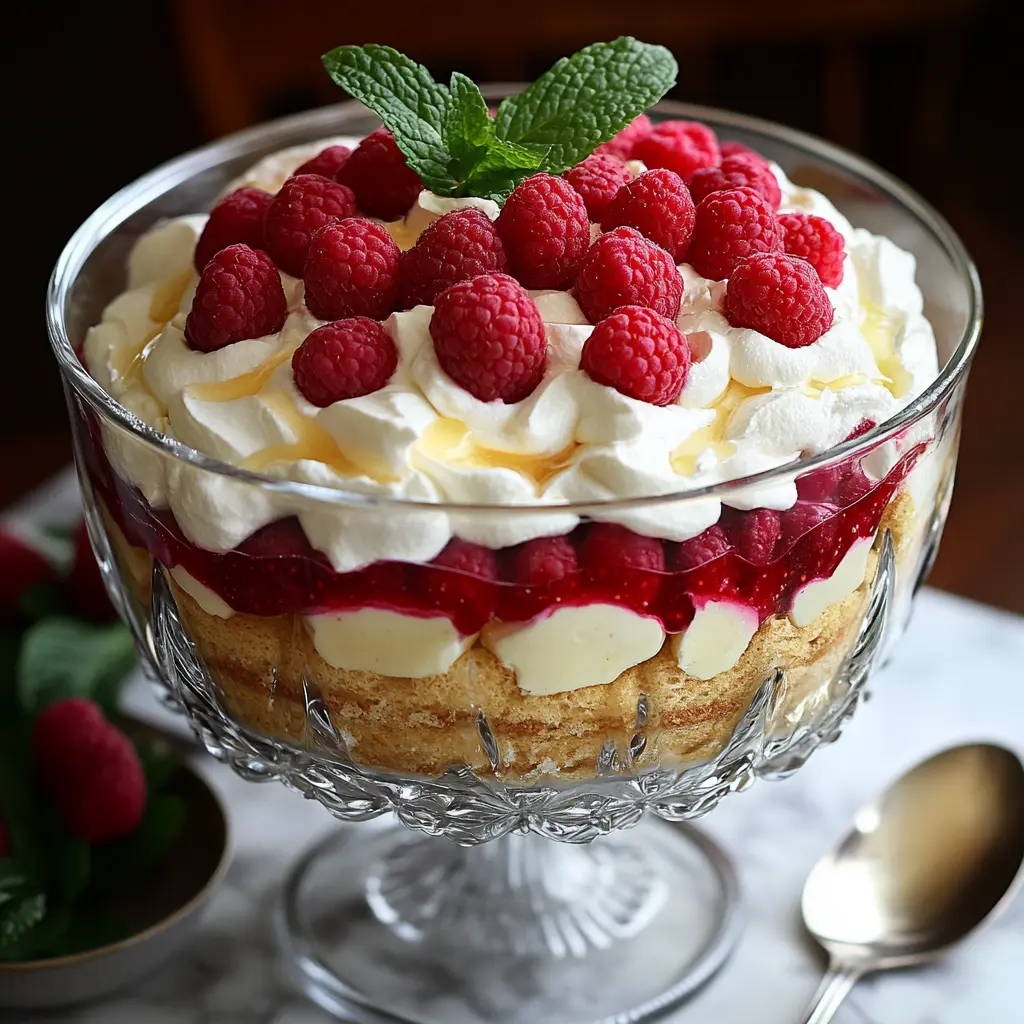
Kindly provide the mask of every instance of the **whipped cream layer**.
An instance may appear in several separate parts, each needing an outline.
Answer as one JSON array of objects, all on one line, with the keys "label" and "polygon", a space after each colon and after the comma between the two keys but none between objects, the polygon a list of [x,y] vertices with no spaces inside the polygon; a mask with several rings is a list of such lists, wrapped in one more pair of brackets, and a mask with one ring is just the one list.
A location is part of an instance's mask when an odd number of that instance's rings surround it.
[{"label": "whipped cream layer", "polygon": [[[159,224],[136,243],[129,260],[127,290],[110,304],[85,341],[84,362],[100,384],[142,421],[202,453],[272,478],[321,485],[351,494],[422,501],[421,510],[387,510],[315,503],[199,469],[105,425],[105,448],[115,467],[156,508],[170,508],[187,539],[210,551],[229,551],[262,526],[283,517],[297,515],[310,541],[338,571],[350,571],[382,559],[424,562],[435,557],[453,535],[496,548],[571,530],[578,520],[559,505],[683,492],[787,464],[840,443],[865,417],[881,423],[914,398],[938,373],[935,343],[914,278],[914,258],[884,238],[853,228],[823,195],[794,185],[777,169],[785,211],[811,212],[830,220],[846,239],[848,253],[842,285],[828,292],[836,310],[834,325],[820,340],[802,349],[789,349],[754,331],[730,326],[722,311],[727,282],[706,280],[683,263],[684,296],[678,322],[694,353],[690,374],[678,403],[662,408],[639,402],[595,382],[579,369],[581,349],[592,329],[569,292],[533,292],[549,336],[546,376],[533,394],[519,403],[481,402],[453,382],[439,365],[429,336],[430,306],[395,313],[383,323],[399,349],[399,367],[385,389],[321,409],[306,401],[293,384],[290,356],[320,322],[305,309],[302,281],[282,274],[289,312],[282,331],[206,354],[185,344],[184,325],[197,281],[191,257],[206,218],[186,216]],[[720,502],[704,499],[608,513],[602,517],[666,541],[689,539],[719,520]],[[496,218],[497,204],[481,199],[447,200],[424,191],[405,219],[387,226],[401,246],[409,247],[424,228],[448,210],[471,205]],[[343,137],[269,155],[233,184],[276,189],[296,166]],[[790,508],[796,500],[795,483],[748,487],[728,499],[737,508]],[[430,507],[435,503],[523,506],[531,514],[455,513]],[[900,455],[891,442],[871,454],[880,476]]]}]

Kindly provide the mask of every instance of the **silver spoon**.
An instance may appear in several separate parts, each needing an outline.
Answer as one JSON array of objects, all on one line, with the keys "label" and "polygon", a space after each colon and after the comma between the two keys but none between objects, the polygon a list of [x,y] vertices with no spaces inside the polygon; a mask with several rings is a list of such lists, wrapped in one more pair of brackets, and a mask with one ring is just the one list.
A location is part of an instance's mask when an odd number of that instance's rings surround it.
[{"label": "silver spoon", "polygon": [[940,955],[1008,904],[1024,877],[1024,764],[1010,751],[991,744],[973,744],[950,748],[913,768],[857,813],[851,830],[814,867],[803,890],[802,909],[805,926],[829,954],[829,967],[801,1024],[827,1024],[860,976],[876,971],[919,964]]}]

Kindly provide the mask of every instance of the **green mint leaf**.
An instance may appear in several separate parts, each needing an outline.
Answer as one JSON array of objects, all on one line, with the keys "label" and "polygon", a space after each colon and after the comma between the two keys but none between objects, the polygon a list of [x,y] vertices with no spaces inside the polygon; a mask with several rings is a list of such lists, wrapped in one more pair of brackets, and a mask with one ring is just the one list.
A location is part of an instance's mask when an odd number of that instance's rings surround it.
[{"label": "green mint leaf", "polygon": [[557,174],[591,153],[598,144],[607,140],[660,99],[674,85],[678,69],[672,54],[664,47],[642,43],[628,36],[606,43],[596,43],[562,59],[523,92],[505,99],[498,110],[495,127],[497,138],[524,146],[547,147],[547,154],[540,169]]},{"label": "green mint leaf", "polygon": [[46,913],[46,898],[45,894],[23,886],[0,906],[0,957],[7,959],[8,955],[17,955],[16,946],[30,930],[42,921]]},{"label": "green mint leaf", "polygon": [[503,198],[523,179],[539,167],[546,152],[518,145],[495,138],[494,120],[490,116],[485,99],[476,84],[462,74],[453,73],[449,87],[450,101],[445,127],[445,141],[453,158],[451,173],[459,184],[452,194],[459,196],[481,196],[491,198]]},{"label": "green mint leaf", "polygon": [[73,910],[68,904],[55,904],[47,896],[44,917],[24,933],[19,939],[0,953],[0,959],[11,961],[23,961],[43,959],[60,954],[62,939],[73,920]]},{"label": "green mint leaf", "polygon": [[490,199],[501,205],[518,184],[532,173],[533,171],[509,168],[499,164],[495,166],[483,166],[477,169],[466,179],[460,190],[460,195],[470,195]]},{"label": "green mint leaf", "polygon": [[487,108],[486,101],[475,83],[464,75],[454,72],[451,77],[449,88],[450,99],[443,129],[443,138],[452,159],[449,169],[454,180],[461,182],[487,154],[489,144],[494,134],[494,125]]},{"label": "green mint leaf", "polygon": [[456,186],[449,170],[452,157],[443,140],[449,100],[448,89],[434,80],[427,69],[390,47],[375,44],[339,46],[322,57],[326,71],[335,83],[375,112],[394,136],[410,167],[418,173],[427,188],[439,194],[448,194]]},{"label": "green mint leaf", "polygon": [[499,163],[510,169],[534,172],[544,163],[548,153],[547,146],[533,147],[521,145],[494,137],[489,144],[487,163],[496,167]]},{"label": "green mint leaf", "polygon": [[25,635],[20,654],[17,683],[20,703],[24,713],[32,717],[50,703],[72,696],[84,697],[97,701],[108,715],[116,713],[116,701],[120,686],[136,660],[131,634],[123,624],[95,625],[68,618],[54,617],[42,620],[29,629]]},{"label": "green mint leaf", "polygon": [[474,167],[461,183],[458,194],[484,197],[502,202],[517,185],[536,171],[543,159],[544,154],[493,138],[484,158]]}]

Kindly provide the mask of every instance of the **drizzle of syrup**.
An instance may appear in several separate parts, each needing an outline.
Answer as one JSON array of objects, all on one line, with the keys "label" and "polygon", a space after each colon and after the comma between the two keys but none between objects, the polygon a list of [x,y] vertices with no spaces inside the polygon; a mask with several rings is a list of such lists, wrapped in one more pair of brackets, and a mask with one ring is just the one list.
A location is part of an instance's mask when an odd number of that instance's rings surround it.
[{"label": "drizzle of syrup", "polygon": [[540,489],[556,475],[570,465],[578,445],[574,443],[555,455],[525,455],[488,449],[474,442],[466,425],[460,421],[448,418],[440,418],[428,427],[417,443],[418,450],[451,466],[470,468],[510,469],[532,480]]},{"label": "drizzle of syrup", "polygon": [[182,299],[194,275],[194,269],[190,266],[186,266],[178,273],[168,278],[159,285],[153,294],[150,305],[149,316],[152,321],[163,325],[170,321],[179,311]]},{"label": "drizzle of syrup", "polygon": [[137,346],[117,353],[114,358],[116,373],[128,385],[139,380],[152,343],[179,311],[182,299],[193,277],[193,270],[189,265],[165,280],[156,288],[151,298],[147,315],[154,325],[140,340]]},{"label": "drizzle of syrup", "polygon": [[902,364],[894,349],[893,339],[896,328],[892,318],[882,309],[861,295],[861,305],[865,312],[860,328],[862,334],[871,349],[882,375],[880,382],[898,399],[907,393],[913,382],[913,377]]},{"label": "drizzle of syrup", "polygon": [[202,401],[225,402],[252,396],[262,391],[277,368],[292,357],[295,347],[282,347],[253,369],[241,375],[221,381],[199,383],[191,385],[189,390],[194,397]]},{"label": "drizzle of syrup", "polygon": [[769,392],[770,388],[759,388],[749,387],[733,380],[715,403],[710,408],[715,412],[715,419],[708,425],[695,431],[671,453],[670,462],[675,472],[682,476],[691,476],[696,472],[699,456],[706,451],[712,451],[720,463],[736,452],[735,443],[724,439],[729,419],[741,403],[752,396]]},{"label": "drizzle of syrup", "polygon": [[305,416],[297,409],[289,396],[282,391],[268,390],[262,394],[263,401],[286,425],[296,439],[294,443],[268,446],[243,460],[240,467],[255,472],[263,472],[275,463],[307,460],[323,463],[343,477],[353,477],[361,474],[361,469],[352,460],[342,453],[333,436],[314,419]]}]

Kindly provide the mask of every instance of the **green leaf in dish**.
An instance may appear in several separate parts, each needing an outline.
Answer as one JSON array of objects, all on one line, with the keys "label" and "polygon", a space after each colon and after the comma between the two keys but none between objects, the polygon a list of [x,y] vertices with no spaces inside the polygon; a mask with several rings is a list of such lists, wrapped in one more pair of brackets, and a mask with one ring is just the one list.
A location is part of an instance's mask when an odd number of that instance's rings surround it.
[{"label": "green leaf in dish", "polygon": [[42,921],[46,913],[47,902],[45,894],[32,888],[26,881],[19,886],[0,890],[0,959],[20,959],[19,945],[33,928]]}]

